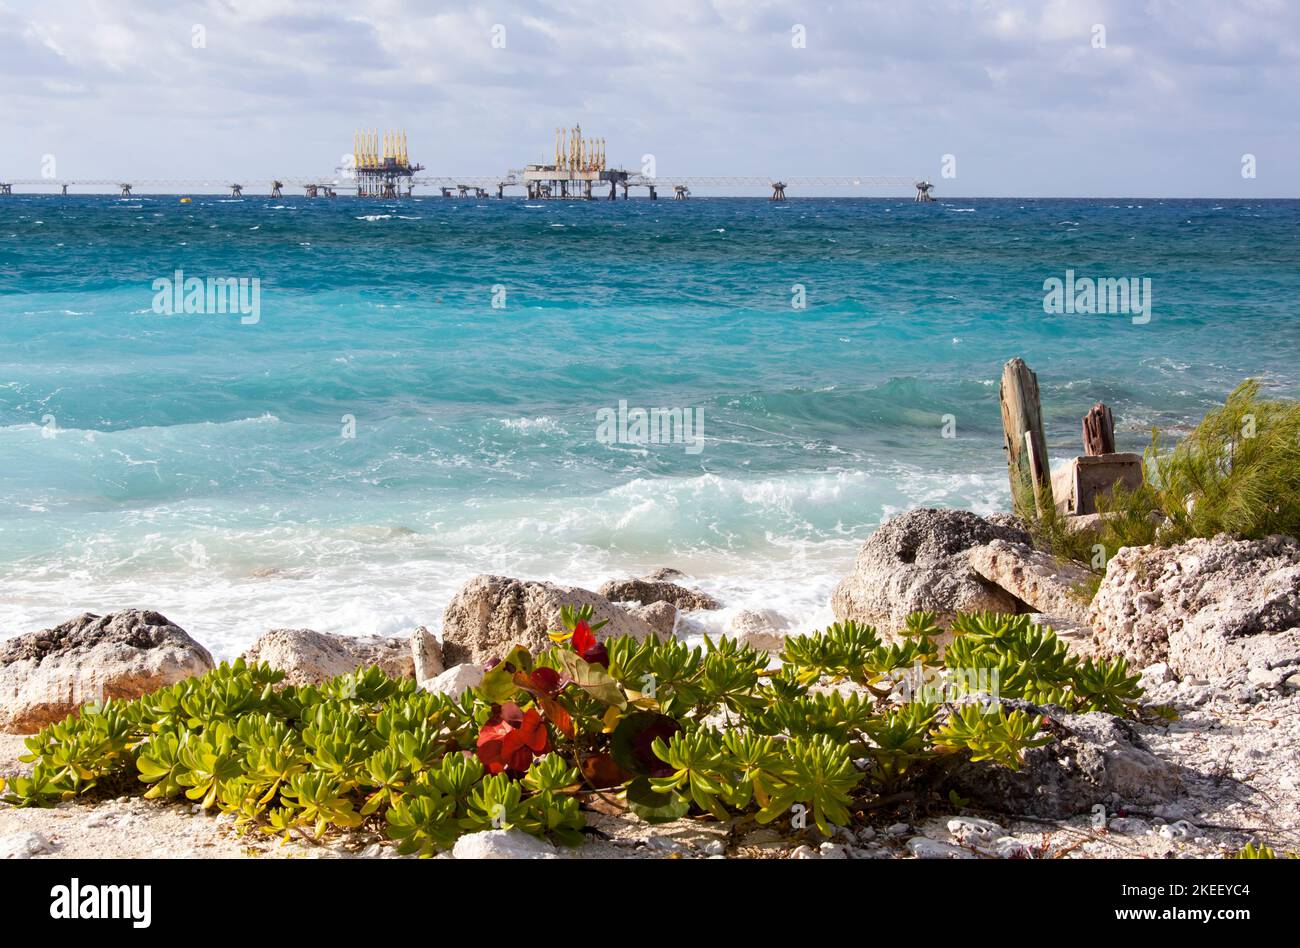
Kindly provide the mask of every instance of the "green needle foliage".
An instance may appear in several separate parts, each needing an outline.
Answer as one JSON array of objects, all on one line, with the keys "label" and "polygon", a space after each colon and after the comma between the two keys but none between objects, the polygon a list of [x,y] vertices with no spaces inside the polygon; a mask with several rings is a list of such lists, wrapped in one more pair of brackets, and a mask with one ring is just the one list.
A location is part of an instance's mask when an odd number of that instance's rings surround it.
[{"label": "green needle foliage", "polygon": [[1300,536],[1300,401],[1260,399],[1258,382],[1250,379],[1231,392],[1223,407],[1209,412],[1191,434],[1170,451],[1164,451],[1155,432],[1149,455],[1158,504],[1168,523],[1158,531],[1161,542],[1174,543],[1195,537],[1208,537],[1224,532],[1255,539],[1278,533]]},{"label": "green needle foliage", "polygon": [[1225,533],[1250,540],[1277,534],[1300,536],[1300,401],[1261,398],[1259,381],[1248,379],[1230,393],[1223,406],[1210,411],[1185,439],[1172,446],[1155,428],[1145,452],[1146,482],[1132,491],[1118,484],[1110,496],[1098,499],[1098,510],[1107,516],[1099,535],[1073,534],[1065,529],[1064,518],[1050,510],[1032,526],[1040,541],[1058,554],[1092,566],[1094,544],[1100,544],[1108,557],[1123,547],[1157,544],[1166,546]]},{"label": "green needle foliage", "polygon": [[239,660],[130,702],[110,701],[50,726],[26,740],[33,772],[0,785],[0,799],[17,806],[49,805],[89,792],[118,794],[133,786],[155,800],[188,800],[232,814],[240,831],[313,839],[363,826],[390,836],[403,854],[434,855],[468,832],[514,828],[564,844],[581,843],[586,825],[583,804],[597,796],[657,823],[687,817],[727,820],[748,814],[760,822],[788,821],[794,829],[814,824],[823,835],[852,822],[873,797],[906,789],[943,797],[942,780],[954,764],[982,760],[1017,769],[1026,750],[1046,742],[1040,716],[1009,709],[995,698],[1022,698],[1075,711],[1131,712],[1139,692],[1123,663],[1079,662],[1051,633],[1020,616],[970,615],[957,618],[954,641],[940,657],[933,614],[909,617],[899,642],[886,645],[875,629],[849,621],[788,641],[777,668],[765,654],[726,638],[694,646],[675,640],[591,639],[588,612],[571,612],[552,647],[535,656],[517,647],[489,671],[480,687],[458,699],[431,694],[371,667],[315,686],[282,686],[283,673]]}]

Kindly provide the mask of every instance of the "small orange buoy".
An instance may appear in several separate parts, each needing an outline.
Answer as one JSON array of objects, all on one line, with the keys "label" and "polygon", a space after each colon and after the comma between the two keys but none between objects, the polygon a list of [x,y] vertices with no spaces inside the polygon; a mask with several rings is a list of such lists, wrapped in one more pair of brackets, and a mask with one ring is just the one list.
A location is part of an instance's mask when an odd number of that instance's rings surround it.
[{"label": "small orange buoy", "polygon": [[188,204],[192,202],[192,199],[188,197],[181,198],[179,203]]}]

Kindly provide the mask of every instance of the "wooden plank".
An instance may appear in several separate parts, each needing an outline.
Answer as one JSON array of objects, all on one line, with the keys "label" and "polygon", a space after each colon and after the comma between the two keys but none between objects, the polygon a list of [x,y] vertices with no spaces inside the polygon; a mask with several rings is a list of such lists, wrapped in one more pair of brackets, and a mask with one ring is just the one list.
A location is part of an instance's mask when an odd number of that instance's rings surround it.
[{"label": "wooden plank", "polygon": [[1005,364],[1000,389],[1000,401],[1013,503],[1017,512],[1024,516],[1041,516],[1054,505],[1045,435],[1043,425],[1037,377],[1020,358],[1014,358]]},{"label": "wooden plank", "polygon": [[[1048,482],[1045,486],[1036,476],[1034,481],[1035,487],[1033,493],[1034,513],[1041,518],[1047,506],[1051,505],[1054,500],[1049,474]],[[1035,439],[1033,431],[1026,431],[1023,436],[1025,445],[1024,460],[1029,471],[1035,474],[1044,468],[1045,464],[1041,460],[1043,455],[1039,454],[1035,446]]]}]

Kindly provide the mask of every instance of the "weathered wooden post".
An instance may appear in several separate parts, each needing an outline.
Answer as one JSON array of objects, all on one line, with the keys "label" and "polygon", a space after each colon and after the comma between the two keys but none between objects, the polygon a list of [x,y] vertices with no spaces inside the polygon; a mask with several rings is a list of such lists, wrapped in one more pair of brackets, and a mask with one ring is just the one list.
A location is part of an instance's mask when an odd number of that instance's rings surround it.
[{"label": "weathered wooden post", "polygon": [[[1036,374],[1019,358],[1014,358],[1005,364],[1000,389],[1000,402],[1013,504],[1017,512],[1023,516],[1033,513],[1040,516],[1054,507],[1050,471]],[[1032,497],[1033,509],[1028,508]]]},{"label": "weathered wooden post", "polygon": [[1090,515],[1098,512],[1097,498],[1110,496],[1117,482],[1130,491],[1135,490],[1142,484],[1144,476],[1143,460],[1140,455],[1115,451],[1114,421],[1110,408],[1098,401],[1082,420],[1084,455],[1073,458],[1053,474],[1054,496],[1061,512],[1068,515]]},{"label": "weathered wooden post", "polygon": [[1083,419],[1082,425],[1085,456],[1097,456],[1115,453],[1114,423],[1111,411],[1104,403],[1097,402]]}]

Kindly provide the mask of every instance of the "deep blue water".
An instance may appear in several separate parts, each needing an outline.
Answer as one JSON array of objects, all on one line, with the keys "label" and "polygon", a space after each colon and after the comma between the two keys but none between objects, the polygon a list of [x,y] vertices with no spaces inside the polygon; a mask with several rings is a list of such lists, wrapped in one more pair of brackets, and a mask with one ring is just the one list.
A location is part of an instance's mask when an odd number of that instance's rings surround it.
[{"label": "deep blue water", "polygon": [[[731,605],[770,606],[807,622],[824,616],[829,591],[880,517],[919,502],[998,510],[1008,503],[996,387],[1003,361],[1019,354],[1038,372],[1054,458],[1077,454],[1079,419],[1097,399],[1113,406],[1122,447],[1141,448],[1153,423],[1178,434],[1246,376],[1261,377],[1274,394],[1299,394],[1300,202],[955,200],[920,206],[905,200],[696,200],[529,204],[521,200],[334,200],[0,197],[0,635],[33,630],[77,614],[131,605],[155,607],[226,657],[275,625],[358,632],[436,628],[452,591],[483,570],[593,584],[622,571],[667,564],[684,567]],[[1070,269],[1079,276],[1150,278],[1151,322],[1141,326],[1125,315],[1045,315],[1043,282]],[[236,315],[157,315],[153,282],[181,268],[186,276],[258,278],[260,319],[248,326]],[[626,400],[631,407],[699,409],[704,447],[599,443],[595,413]],[[796,283],[806,291],[806,309],[791,307]],[[957,437],[941,436],[949,414]]]}]

